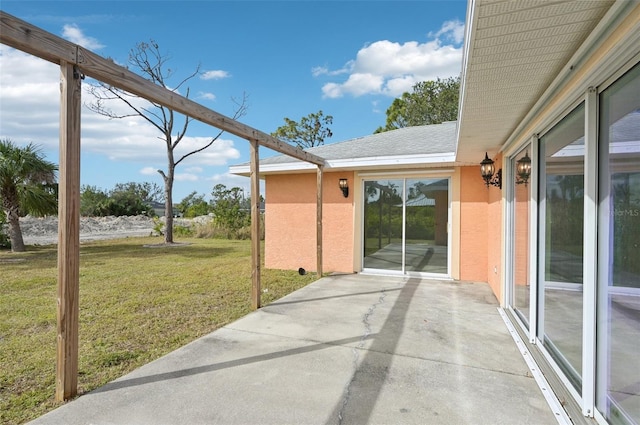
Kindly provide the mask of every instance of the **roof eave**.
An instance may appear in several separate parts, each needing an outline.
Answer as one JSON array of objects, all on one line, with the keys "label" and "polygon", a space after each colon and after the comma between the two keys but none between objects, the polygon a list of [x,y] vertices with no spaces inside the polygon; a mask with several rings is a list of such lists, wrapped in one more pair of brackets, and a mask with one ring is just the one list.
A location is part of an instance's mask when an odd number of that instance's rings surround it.
[{"label": "roof eave", "polygon": [[[369,157],[354,159],[342,159],[326,160],[325,171],[360,170],[383,170],[391,168],[401,169],[402,168],[419,168],[448,167],[454,165],[455,159],[455,152],[419,155],[406,155],[375,157]],[[311,164],[297,161],[293,162],[274,164],[259,164],[259,171],[260,175],[306,173],[315,172],[318,168]],[[250,172],[250,166],[246,164],[242,164],[229,167],[229,172],[234,175],[249,176]]]}]

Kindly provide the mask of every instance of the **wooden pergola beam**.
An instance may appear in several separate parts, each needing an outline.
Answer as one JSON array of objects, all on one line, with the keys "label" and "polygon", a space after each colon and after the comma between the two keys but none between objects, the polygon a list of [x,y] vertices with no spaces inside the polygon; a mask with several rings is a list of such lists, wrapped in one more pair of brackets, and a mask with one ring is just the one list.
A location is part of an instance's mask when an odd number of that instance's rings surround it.
[{"label": "wooden pergola beam", "polygon": [[73,64],[61,61],[60,67],[61,73],[60,140],[59,192],[58,259],[57,329],[56,393],[54,398],[58,401],[63,401],[74,397],[77,393],[78,354],[79,290],[79,271],[80,249],[79,239],[80,229],[80,160],[81,84],[80,77]]},{"label": "wooden pergola beam", "polygon": [[318,165],[325,165],[324,159],[283,142],[272,136],[205,107],[187,98],[153,83],[117,64],[77,45],[43,30],[4,12],[0,11],[0,42],[51,62],[58,64],[62,61],[75,64],[83,74],[151,101],[247,140],[256,140],[260,145],[301,160]]},{"label": "wooden pergola beam", "polygon": [[251,211],[251,258],[252,270],[251,274],[252,278],[251,303],[254,310],[261,308],[260,253],[260,209],[259,162],[259,143],[255,140],[250,140],[250,165]]},{"label": "wooden pergola beam", "polygon": [[20,50],[59,65],[62,72],[60,130],[60,157],[58,267],[58,326],[56,388],[56,400],[68,400],[77,394],[78,357],[79,273],[80,132],[81,88],[80,78],[82,74],[111,85],[250,141],[251,145],[252,261],[252,306],[256,309],[260,307],[260,222],[259,159],[258,150],[261,145],[303,161],[319,166],[318,183],[318,273],[322,273],[321,223],[322,219],[322,168],[325,164],[324,159],[287,144],[267,134],[207,108],[189,99],[153,83],[105,58],[4,12],[0,10],[0,43]]},{"label": "wooden pergola beam", "polygon": [[317,221],[316,232],[317,251],[316,255],[317,265],[317,273],[318,277],[322,277],[323,270],[323,198],[323,167],[318,165],[317,170],[317,208],[316,217]]}]

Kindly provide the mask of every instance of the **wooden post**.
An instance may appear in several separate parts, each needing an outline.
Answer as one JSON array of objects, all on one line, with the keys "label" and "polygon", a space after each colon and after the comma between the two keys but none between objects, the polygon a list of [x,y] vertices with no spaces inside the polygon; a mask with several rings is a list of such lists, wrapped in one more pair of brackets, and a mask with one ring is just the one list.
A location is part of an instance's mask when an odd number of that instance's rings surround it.
[{"label": "wooden post", "polygon": [[260,255],[260,195],[259,172],[259,141],[251,138],[250,143],[250,176],[251,198],[251,242],[252,264],[252,289],[251,296],[252,308],[255,310],[261,308]]},{"label": "wooden post", "polygon": [[57,326],[56,400],[61,402],[77,396],[78,361],[79,275],[80,160],[81,75],[70,62],[61,61],[60,150],[58,233],[58,279]]},{"label": "wooden post", "polygon": [[323,269],[323,260],[322,256],[323,252],[323,234],[322,221],[323,215],[322,211],[323,203],[323,197],[322,193],[323,187],[323,167],[319,165],[317,168],[317,271],[318,277],[322,277]]}]

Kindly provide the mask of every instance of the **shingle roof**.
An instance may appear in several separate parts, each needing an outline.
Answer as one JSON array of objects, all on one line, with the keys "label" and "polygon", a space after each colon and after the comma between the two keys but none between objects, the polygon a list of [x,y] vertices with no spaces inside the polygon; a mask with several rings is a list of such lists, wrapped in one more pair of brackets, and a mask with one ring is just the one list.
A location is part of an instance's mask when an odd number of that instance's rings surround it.
[{"label": "shingle roof", "polygon": [[[455,158],[457,122],[453,121],[440,124],[410,127],[379,133],[335,143],[304,149],[327,160],[327,168],[356,169],[383,167],[395,164],[400,166],[421,165],[433,163],[453,162]],[[315,169],[315,166],[285,155],[279,155],[259,160],[261,171],[281,172],[308,169]],[[246,174],[248,163],[239,165],[232,166],[230,170],[232,174]]]}]

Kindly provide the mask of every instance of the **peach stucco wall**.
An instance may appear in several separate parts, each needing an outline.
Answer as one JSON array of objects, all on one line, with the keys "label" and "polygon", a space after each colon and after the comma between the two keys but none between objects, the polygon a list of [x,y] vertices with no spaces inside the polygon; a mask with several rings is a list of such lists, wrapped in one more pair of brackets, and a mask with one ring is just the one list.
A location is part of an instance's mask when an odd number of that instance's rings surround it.
[{"label": "peach stucco wall", "polygon": [[[316,173],[266,176],[265,251],[265,267],[279,269],[297,269],[301,267],[310,271],[316,270]],[[452,253],[459,253],[459,279],[467,281],[488,282],[497,298],[501,301],[501,228],[502,198],[501,191],[492,185],[488,190],[480,176],[478,165],[459,168],[460,182],[460,222],[459,241],[453,240],[453,244],[459,243],[459,250],[452,249]],[[338,187],[338,179],[347,178],[353,190],[354,173],[324,173],[323,194],[323,272],[357,272],[354,262],[354,225],[359,225],[354,222],[354,190],[345,199]],[[501,161],[499,157],[496,161],[496,169],[501,168]]]},{"label": "peach stucco wall", "polygon": [[[500,303],[502,304],[503,299],[502,288],[502,236],[503,232],[502,227],[502,190],[492,185],[488,190],[487,221],[487,281]],[[496,170],[502,169],[502,157],[494,158]]]},{"label": "peach stucco wall", "polygon": [[[308,174],[268,175],[265,180],[265,267],[277,269],[297,269],[301,267],[310,271],[315,271],[317,267],[316,257],[317,249],[316,239],[317,225],[316,215],[317,195],[317,175]],[[346,178],[353,188],[353,172],[342,172],[340,173],[323,173],[323,272],[354,272],[353,257],[353,192],[346,199],[339,188],[338,182],[340,178]]]},{"label": "peach stucco wall", "polygon": [[[460,279],[468,281],[488,282],[496,297],[501,301],[501,236],[502,194],[498,188],[493,186],[487,189],[480,175],[479,166],[460,167],[461,182],[460,187]],[[501,169],[501,162],[499,158],[495,164],[497,169]]]}]

